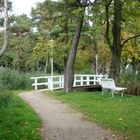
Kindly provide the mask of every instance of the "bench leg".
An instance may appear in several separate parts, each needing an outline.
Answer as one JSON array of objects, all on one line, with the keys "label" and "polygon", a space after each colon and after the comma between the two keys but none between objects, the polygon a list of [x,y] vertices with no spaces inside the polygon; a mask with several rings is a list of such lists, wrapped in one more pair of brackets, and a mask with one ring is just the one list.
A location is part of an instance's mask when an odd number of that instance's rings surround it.
[{"label": "bench leg", "polygon": [[103,92],[104,92],[102,89],[102,94],[103,96]]},{"label": "bench leg", "polygon": [[102,87],[102,96],[104,93],[104,89]]},{"label": "bench leg", "polygon": [[123,97],[123,95],[124,91],[122,91],[121,97]]},{"label": "bench leg", "polygon": [[114,95],[115,91],[113,89],[112,91],[112,97],[114,97]]}]

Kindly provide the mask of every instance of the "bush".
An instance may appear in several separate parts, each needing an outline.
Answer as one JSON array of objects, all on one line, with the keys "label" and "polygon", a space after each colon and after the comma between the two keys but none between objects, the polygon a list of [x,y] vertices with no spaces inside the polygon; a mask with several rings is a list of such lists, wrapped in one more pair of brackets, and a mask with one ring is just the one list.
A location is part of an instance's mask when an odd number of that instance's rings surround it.
[{"label": "bush", "polygon": [[119,79],[120,86],[121,85],[127,87],[127,93],[133,95],[140,96],[140,74],[137,74],[127,73],[122,75],[121,75]]},{"label": "bush", "polygon": [[12,101],[12,97],[13,97],[11,92],[6,90],[1,90],[0,93],[0,107],[4,107],[9,105]]},{"label": "bush", "polygon": [[17,71],[13,71],[9,69],[5,68],[0,68],[0,82],[3,87],[10,90],[13,89],[11,90],[26,89],[31,89],[31,83],[30,76],[29,74],[19,73],[15,72]]}]

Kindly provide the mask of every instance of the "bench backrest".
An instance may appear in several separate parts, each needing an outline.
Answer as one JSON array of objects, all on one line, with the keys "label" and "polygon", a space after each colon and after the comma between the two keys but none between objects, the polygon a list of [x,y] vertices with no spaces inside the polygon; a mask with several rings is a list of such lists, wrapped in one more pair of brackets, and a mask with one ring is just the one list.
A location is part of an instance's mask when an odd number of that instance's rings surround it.
[{"label": "bench backrest", "polygon": [[105,78],[103,79],[101,79],[101,85],[103,89],[115,89],[115,83],[113,79],[107,78],[108,79]]}]

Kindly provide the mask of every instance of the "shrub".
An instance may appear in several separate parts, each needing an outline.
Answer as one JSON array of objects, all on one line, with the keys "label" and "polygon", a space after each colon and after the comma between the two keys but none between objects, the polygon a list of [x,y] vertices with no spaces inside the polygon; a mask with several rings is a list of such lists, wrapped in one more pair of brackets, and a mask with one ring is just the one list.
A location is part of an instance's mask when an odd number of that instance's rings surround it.
[{"label": "shrub", "polygon": [[127,92],[128,94],[140,96],[140,74],[137,74],[127,73],[122,75],[121,75],[119,79],[120,86],[121,85],[127,87]]},{"label": "shrub", "polygon": [[0,90],[0,107],[4,107],[9,105],[12,101],[12,97],[13,97],[11,92],[6,90]]},{"label": "shrub", "polygon": [[0,68],[0,82],[3,86],[4,87],[7,89],[11,90],[12,88],[12,90],[23,89],[31,89],[31,83],[30,76],[29,74],[19,73],[15,71],[5,68]]}]

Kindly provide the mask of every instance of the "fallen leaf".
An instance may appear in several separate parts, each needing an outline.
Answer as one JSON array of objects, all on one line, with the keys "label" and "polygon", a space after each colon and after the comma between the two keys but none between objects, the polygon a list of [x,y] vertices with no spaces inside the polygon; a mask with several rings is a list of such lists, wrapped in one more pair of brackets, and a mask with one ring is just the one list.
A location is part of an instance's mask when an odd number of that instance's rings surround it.
[{"label": "fallen leaf", "polygon": [[119,121],[122,121],[124,119],[122,118],[118,118]]}]

